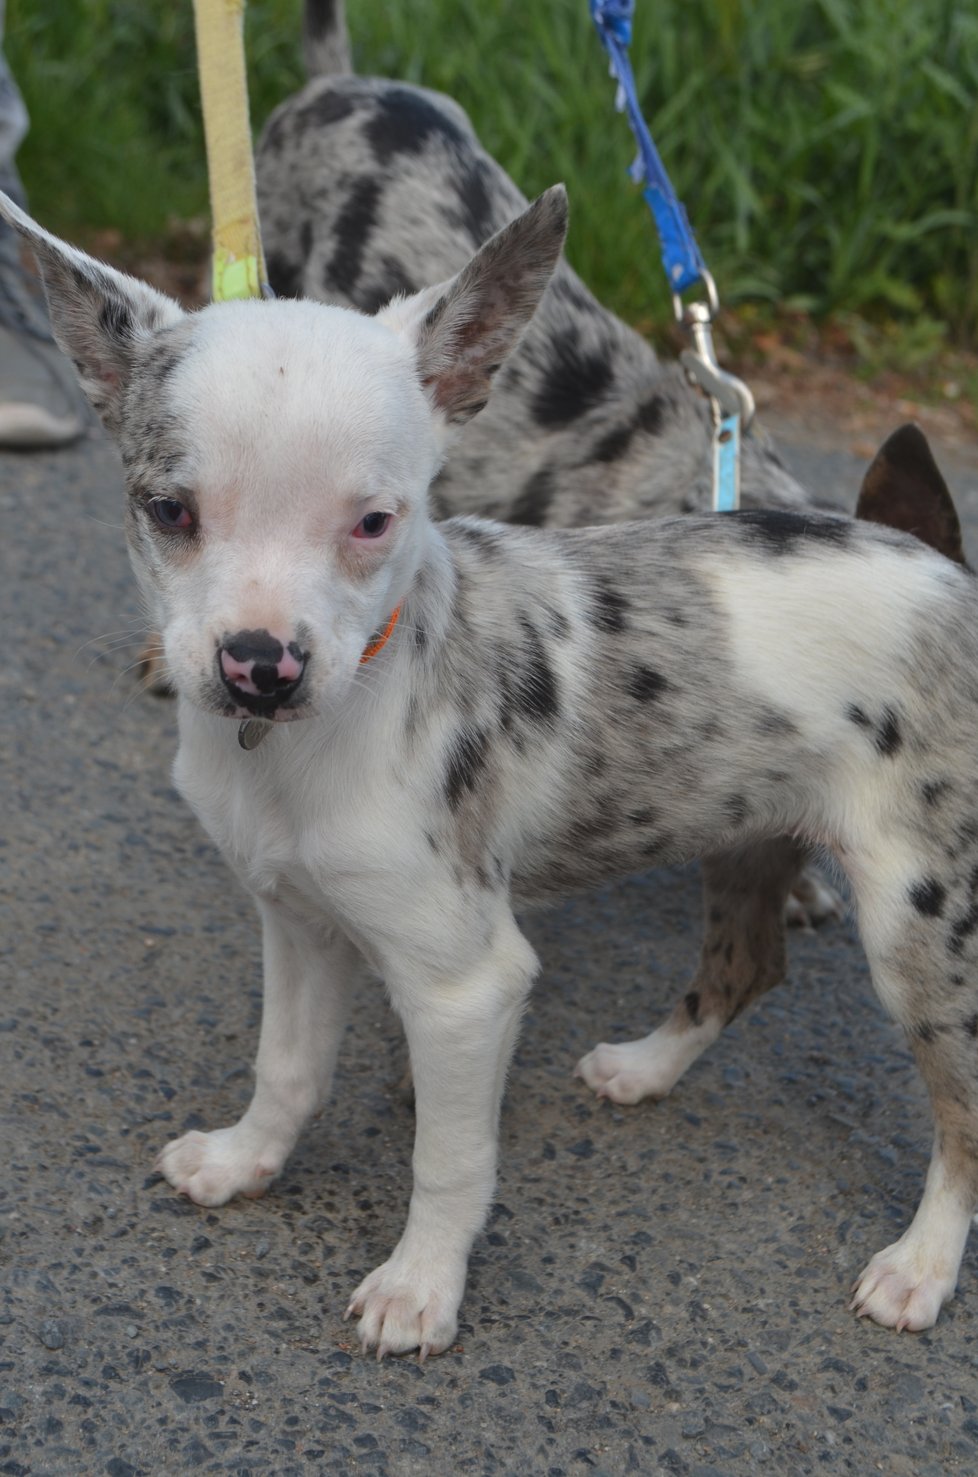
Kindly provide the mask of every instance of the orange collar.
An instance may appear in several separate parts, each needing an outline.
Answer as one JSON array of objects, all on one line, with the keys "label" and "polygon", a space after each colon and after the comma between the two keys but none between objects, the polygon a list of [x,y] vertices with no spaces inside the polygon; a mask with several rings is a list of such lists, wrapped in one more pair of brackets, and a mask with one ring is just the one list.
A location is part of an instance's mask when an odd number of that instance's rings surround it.
[{"label": "orange collar", "polygon": [[398,620],[401,610],[400,604],[393,612],[385,628],[365,649],[360,658],[360,665],[364,664],[378,654],[388,641]]}]

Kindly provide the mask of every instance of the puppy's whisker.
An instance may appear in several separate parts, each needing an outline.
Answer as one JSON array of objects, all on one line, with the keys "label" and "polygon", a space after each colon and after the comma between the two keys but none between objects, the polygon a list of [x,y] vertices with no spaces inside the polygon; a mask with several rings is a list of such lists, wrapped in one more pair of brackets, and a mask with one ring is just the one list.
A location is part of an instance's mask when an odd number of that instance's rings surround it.
[{"label": "puppy's whisker", "polygon": [[116,644],[124,645],[128,642],[136,640],[149,632],[149,627],[141,623],[131,627],[121,628],[92,637],[82,643],[73,654],[76,659],[90,646],[99,643],[107,645]]}]

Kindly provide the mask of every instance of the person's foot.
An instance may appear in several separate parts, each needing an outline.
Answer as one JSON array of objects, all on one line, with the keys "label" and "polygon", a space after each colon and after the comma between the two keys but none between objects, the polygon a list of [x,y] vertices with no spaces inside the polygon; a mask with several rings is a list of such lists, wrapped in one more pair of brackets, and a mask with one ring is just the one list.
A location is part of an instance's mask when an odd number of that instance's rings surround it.
[{"label": "person's foot", "polygon": [[87,429],[81,410],[81,397],[69,365],[53,340],[43,309],[35,302],[16,256],[6,251],[0,253],[0,448],[25,450],[63,446],[77,439]]}]

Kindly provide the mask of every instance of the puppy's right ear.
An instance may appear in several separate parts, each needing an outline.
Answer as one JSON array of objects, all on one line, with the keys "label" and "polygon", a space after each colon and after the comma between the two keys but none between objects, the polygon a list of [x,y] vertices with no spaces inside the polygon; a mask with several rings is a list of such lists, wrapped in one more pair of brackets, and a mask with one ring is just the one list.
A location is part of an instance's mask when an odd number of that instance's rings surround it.
[{"label": "puppy's right ear", "polygon": [[118,431],[121,403],[138,342],[186,316],[174,301],[137,280],[100,263],[47,233],[0,191],[0,218],[13,227],[32,248],[40,266],[55,339],[77,369],[84,390],[110,432]]},{"label": "puppy's right ear", "polygon": [[556,266],[566,233],[568,209],[565,188],[559,184],[546,191],[524,212],[487,241],[457,276],[406,299],[396,299],[377,318],[413,341],[420,380],[435,411],[449,423],[463,423],[479,411],[488,398],[493,375],[515,347],[532,316]]}]

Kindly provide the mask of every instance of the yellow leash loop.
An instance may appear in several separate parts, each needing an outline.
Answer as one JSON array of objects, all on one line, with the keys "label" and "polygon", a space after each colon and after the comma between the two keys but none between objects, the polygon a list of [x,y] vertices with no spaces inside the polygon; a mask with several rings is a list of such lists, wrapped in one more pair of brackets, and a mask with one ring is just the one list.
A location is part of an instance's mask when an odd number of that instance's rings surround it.
[{"label": "yellow leash loop", "polygon": [[267,276],[259,229],[249,116],[244,45],[244,0],[194,0],[198,63],[207,156],[212,219],[213,262],[212,293],[214,301],[266,296]]}]

